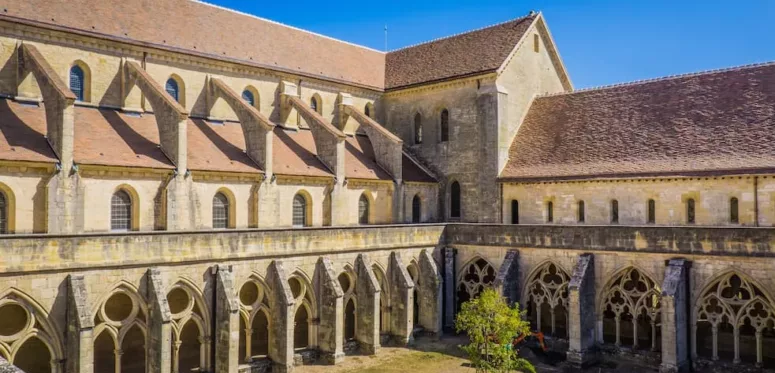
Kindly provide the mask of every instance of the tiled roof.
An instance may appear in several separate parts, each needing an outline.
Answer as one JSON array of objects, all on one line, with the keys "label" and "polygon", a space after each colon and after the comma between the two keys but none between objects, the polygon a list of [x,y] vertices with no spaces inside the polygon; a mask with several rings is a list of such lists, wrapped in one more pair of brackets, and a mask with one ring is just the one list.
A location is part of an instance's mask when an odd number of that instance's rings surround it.
[{"label": "tiled roof", "polygon": [[403,153],[402,158],[402,176],[404,181],[409,182],[434,183],[438,182],[434,177],[430,175],[405,153]]},{"label": "tiled roof", "polygon": [[35,105],[25,105],[11,100],[1,99],[0,104],[0,160],[6,160],[56,163],[58,159],[45,138],[46,128],[45,112],[42,108]]},{"label": "tiled roof", "polygon": [[502,180],[569,178],[698,174],[714,174],[775,171],[775,62],[698,74],[694,74],[543,97],[535,99],[510,148],[509,160],[500,176]]},{"label": "tiled roof", "polygon": [[457,77],[494,71],[502,65],[537,16],[531,15],[489,27],[389,52],[386,57],[385,88],[392,89]]},{"label": "tiled roof", "polygon": [[206,121],[202,119],[190,119],[188,126],[188,168],[192,170],[209,171],[222,171],[246,173],[258,173],[262,171],[254,161],[250,159],[245,151],[246,147],[241,124],[232,122],[227,122],[220,124]]},{"label": "tiled roof", "polygon": [[160,1],[138,0],[105,1],[93,0],[0,0],[0,8],[7,10],[0,14],[0,19],[34,22],[43,26],[79,31],[129,42],[134,42],[246,63],[380,89],[384,87],[385,53],[330,38],[260,18],[196,1],[186,0],[166,0]]},{"label": "tiled roof", "polygon": [[278,126],[274,130],[273,155],[273,169],[274,173],[282,175],[316,176],[327,177],[333,177],[333,175],[317,157],[316,152],[316,148],[312,134],[310,130],[287,131]]},{"label": "tiled roof", "polygon": [[375,157],[372,145],[367,136],[359,135],[346,138],[345,147],[346,154],[345,161],[345,174],[346,178],[380,180],[392,180],[392,177],[376,163]]}]

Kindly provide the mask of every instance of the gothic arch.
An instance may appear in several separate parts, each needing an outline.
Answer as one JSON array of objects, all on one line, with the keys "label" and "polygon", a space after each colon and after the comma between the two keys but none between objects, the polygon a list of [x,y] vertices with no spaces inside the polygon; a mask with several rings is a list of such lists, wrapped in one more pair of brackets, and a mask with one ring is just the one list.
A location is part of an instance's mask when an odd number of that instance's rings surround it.
[{"label": "gothic arch", "polygon": [[660,284],[653,279],[647,272],[636,266],[630,265],[614,272],[603,288],[598,305],[598,318],[602,326],[600,338],[604,343],[612,343],[618,347],[623,345],[629,346],[633,349],[649,348],[653,351],[658,351],[661,338],[661,291]]},{"label": "gothic arch", "polygon": [[569,323],[568,316],[568,286],[571,277],[570,272],[552,260],[544,260],[534,267],[527,277],[527,281],[523,290],[523,304],[535,329],[551,335],[566,338],[568,334],[567,327]]},{"label": "gothic arch", "polygon": [[[48,314],[40,304],[23,292],[15,288],[11,288],[0,294],[0,315],[7,324],[0,331],[0,354],[7,358],[12,364],[21,365],[26,362],[39,362],[41,357],[33,352],[22,350],[27,346],[33,346],[36,339],[48,352],[50,359],[47,367],[44,362],[42,371],[49,367],[51,372],[58,372],[60,361],[64,358],[63,345],[56,327],[48,318]],[[10,319],[16,319],[16,322],[8,322]]]},{"label": "gothic arch", "polygon": [[[213,199],[211,199],[212,204],[215,202],[214,197],[220,194],[226,197],[228,203],[227,212],[227,222],[226,227],[230,229],[236,228],[236,212],[237,208],[236,203],[236,198],[234,194],[230,189],[225,186],[218,189],[213,195]],[[211,219],[215,219],[212,216]],[[211,208],[212,211],[212,205]]]},{"label": "gothic arch", "polygon": [[[185,278],[180,278],[167,288],[166,295],[171,314],[173,334],[172,363],[173,371],[189,371],[193,368],[205,369],[208,365],[207,359],[210,341],[209,334],[209,320],[208,309],[204,300],[202,291],[191,281]],[[193,336],[186,332],[190,321],[196,328],[197,333]]]},{"label": "gothic arch", "polygon": [[272,343],[268,336],[271,325],[271,311],[273,299],[271,290],[262,276],[254,272],[240,287],[238,291],[238,298],[240,302],[240,349],[239,353],[240,361],[251,361],[254,357],[267,355]]},{"label": "gothic arch", "polygon": [[252,106],[258,110],[260,111],[260,96],[259,92],[255,87],[251,85],[247,85],[243,90],[243,94],[242,92],[241,95],[244,99],[244,92],[249,92],[251,93],[253,97],[253,101]]},{"label": "gothic arch", "polygon": [[[73,67],[78,67],[81,71],[83,75],[82,78],[82,102],[91,102],[91,81],[92,74],[89,65],[82,60],[79,59],[74,61],[68,68],[68,72],[67,76],[70,77]],[[72,90],[71,84],[68,84],[68,87]]]},{"label": "gothic arch", "polygon": [[[316,329],[314,326],[314,321],[317,317],[318,313],[316,299],[310,277],[300,269],[297,269],[289,276],[288,281],[293,296],[295,300],[294,319],[294,345],[296,346],[298,341],[302,340],[306,340],[306,346],[297,346],[300,348],[304,348],[315,345],[316,337]],[[304,319],[300,315],[306,314],[306,324]]]},{"label": "gothic arch", "polygon": [[[120,371],[125,368],[131,369],[132,365],[142,364],[144,369],[147,359],[147,329],[146,325],[149,316],[147,304],[134,285],[122,279],[115,284],[98,299],[92,310],[95,323],[94,334],[94,356],[95,372],[99,366],[102,370],[101,364],[108,364]],[[98,341],[105,330],[109,333],[115,344],[115,350],[105,350]],[[133,370],[140,369],[135,366]]]},{"label": "gothic arch", "polygon": [[371,269],[380,287],[380,296],[379,300],[380,304],[379,308],[380,310],[380,333],[388,333],[390,330],[390,285],[386,270],[378,263],[374,262]]},{"label": "gothic arch", "polygon": [[[134,187],[128,184],[124,183],[117,186],[114,190],[110,196],[111,200],[115,194],[119,192],[124,192],[128,194],[130,199],[130,229],[128,230],[134,231],[139,229],[140,225],[140,200],[139,195]],[[112,216],[112,211],[109,211],[109,216]],[[111,210],[112,208],[112,202],[111,205]]]},{"label": "gothic arch", "polygon": [[479,256],[475,256],[463,265],[456,281],[457,309],[459,310],[463,303],[478,296],[485,288],[491,287],[497,273],[495,267],[487,260]]},{"label": "gothic arch", "polygon": [[5,230],[0,230],[0,234],[7,233],[15,233],[16,227],[16,202],[15,195],[12,189],[7,185],[1,182],[0,183],[0,192],[5,198],[5,203],[6,223]]}]

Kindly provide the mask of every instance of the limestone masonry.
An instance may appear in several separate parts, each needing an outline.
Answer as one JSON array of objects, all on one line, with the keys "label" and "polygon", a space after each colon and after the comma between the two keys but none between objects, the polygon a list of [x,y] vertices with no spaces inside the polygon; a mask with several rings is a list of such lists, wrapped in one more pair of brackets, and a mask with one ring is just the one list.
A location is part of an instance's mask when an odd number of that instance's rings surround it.
[{"label": "limestone masonry", "polygon": [[410,345],[416,336],[451,332],[459,305],[492,286],[525,309],[534,329],[545,333],[550,348],[567,356],[567,364],[584,366],[610,359],[630,359],[669,372],[701,371],[744,372],[775,368],[775,68],[771,63],[575,91],[542,14],[536,12],[493,26],[384,53],[197,1],[0,0],[0,263],[0,372],[77,373],[287,372],[309,362],[337,364],[352,354],[378,354],[382,345]]}]

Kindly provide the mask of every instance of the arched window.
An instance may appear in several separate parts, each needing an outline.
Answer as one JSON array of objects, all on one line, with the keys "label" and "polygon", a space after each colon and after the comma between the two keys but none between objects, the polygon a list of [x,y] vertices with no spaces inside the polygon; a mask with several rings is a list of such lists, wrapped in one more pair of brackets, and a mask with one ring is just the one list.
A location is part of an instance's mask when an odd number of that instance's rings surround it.
[{"label": "arched window", "polygon": [[113,195],[111,201],[111,230],[116,231],[129,231],[132,227],[132,203],[130,195],[125,190],[118,190]]},{"label": "arched window", "polygon": [[371,117],[371,109],[370,104],[366,104],[364,108],[364,113],[367,117]]},{"label": "arched window", "polygon": [[228,197],[221,192],[217,192],[213,198],[212,209],[212,224],[214,229],[224,229],[229,227],[229,221],[230,207]]},{"label": "arched window", "polygon": [[553,221],[553,203],[552,201],[548,201],[546,205],[546,220],[548,223],[552,223]]},{"label": "arched window", "polygon": [[415,195],[413,198],[412,203],[412,223],[420,223],[421,219],[421,200],[419,195]]},{"label": "arched window", "polygon": [[0,234],[8,234],[8,203],[6,195],[0,190]]},{"label": "arched window", "polygon": [[688,199],[687,201],[686,208],[686,212],[687,224],[694,224],[695,222],[695,203],[694,199]]},{"label": "arched window", "polygon": [[514,224],[519,224],[519,202],[516,200],[512,200],[511,203],[511,223]]},{"label": "arched window", "polygon": [[293,203],[293,221],[292,223],[294,227],[302,227],[308,225],[307,206],[307,201],[305,197],[301,194],[297,194],[294,198]]},{"label": "arched window", "polygon": [[421,144],[423,140],[422,135],[422,120],[421,116],[418,112],[415,116],[414,121],[414,143],[417,144]]},{"label": "arched window", "polygon": [[441,110],[440,121],[441,142],[445,142],[449,141],[449,113],[447,109]]},{"label": "arched window", "polygon": [[254,93],[247,89],[242,92],[242,98],[251,106],[255,106],[255,98]]},{"label": "arched window", "polygon": [[730,199],[730,222],[735,224],[739,223],[739,213],[738,200],[735,196]]},{"label": "arched window", "polygon": [[619,272],[609,284],[604,287],[602,308],[599,313],[602,317],[602,332],[603,342],[613,344],[618,347],[623,345],[629,347],[633,350],[646,349],[659,352],[661,339],[661,330],[658,326],[661,319],[661,290],[658,284],[648,276],[632,266]]},{"label": "arched window", "polygon": [[618,201],[616,200],[612,200],[611,203],[611,223],[618,223],[619,221],[619,210]]},{"label": "arched window", "polygon": [[369,223],[370,206],[368,198],[362,194],[359,200],[358,207],[358,216],[359,224],[365,225]]},{"label": "arched window", "polygon": [[85,93],[85,75],[83,69],[77,65],[73,65],[70,70],[70,89],[75,95],[78,101],[84,101]]},{"label": "arched window", "polygon": [[585,221],[585,205],[584,201],[578,201],[578,222],[580,223],[584,223]]},{"label": "arched window", "polygon": [[534,34],[534,41],[533,39],[534,47],[534,52],[538,53],[540,50],[540,37],[538,34]]},{"label": "arched window", "polygon": [[451,184],[450,191],[450,218],[461,218],[461,192],[459,183],[456,181]]},{"label": "arched window", "polygon": [[177,81],[174,78],[170,78],[166,81],[165,88],[166,91],[175,101],[180,102],[179,97],[179,86]]},{"label": "arched window", "polygon": [[310,101],[310,106],[313,111],[318,112],[319,112],[318,107],[319,109],[319,103],[317,97],[312,97]]},{"label": "arched window", "polygon": [[653,199],[649,199],[648,202],[648,218],[647,223],[652,224],[656,223],[655,222],[655,214],[656,216],[655,209],[655,200]]}]

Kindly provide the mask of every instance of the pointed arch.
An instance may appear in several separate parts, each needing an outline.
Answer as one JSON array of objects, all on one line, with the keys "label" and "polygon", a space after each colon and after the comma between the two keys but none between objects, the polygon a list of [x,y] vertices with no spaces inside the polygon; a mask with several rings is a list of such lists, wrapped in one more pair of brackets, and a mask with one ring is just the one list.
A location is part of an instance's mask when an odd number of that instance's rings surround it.
[{"label": "pointed arch", "polygon": [[251,85],[247,85],[243,90],[241,95],[242,99],[246,101],[249,105],[255,108],[260,111],[260,95],[257,89]]},{"label": "pointed arch", "polygon": [[[49,319],[48,312],[33,298],[17,288],[12,287],[0,294],[0,316],[3,320],[3,329],[0,335],[0,352],[13,364],[36,370],[39,364],[43,364],[43,371],[49,364],[59,361],[64,358],[64,346],[60,337],[60,333],[55,325]],[[40,358],[34,351],[29,354],[25,352],[22,357],[18,356],[20,349],[35,348],[27,343],[38,343],[44,346],[50,357],[46,362],[39,362]]]},{"label": "pointed arch", "polygon": [[423,140],[423,131],[422,116],[419,111],[414,115],[413,124],[414,145],[422,144]]},{"label": "pointed arch", "polygon": [[134,187],[128,184],[122,184],[117,186],[111,196],[110,227],[111,230],[121,231],[128,230],[134,231],[138,230],[140,225],[139,218],[140,214],[139,212],[140,200],[139,195]]},{"label": "pointed arch", "polygon": [[661,291],[660,286],[650,274],[634,265],[630,265],[615,271],[606,283],[599,299],[599,319],[603,326],[601,337],[605,343],[612,343],[617,346],[628,345],[635,349],[642,347],[657,351],[661,340]]},{"label": "pointed arch", "polygon": [[212,228],[227,228],[232,229],[236,228],[236,199],[234,193],[228,188],[224,186],[218,189],[214,195],[212,201]]},{"label": "pointed arch", "polygon": [[78,101],[85,102],[91,102],[91,70],[85,62],[81,60],[76,60],[70,65],[69,72],[69,87]]},{"label": "pointed arch", "polygon": [[168,78],[165,83],[165,91],[177,102],[183,107],[186,108],[186,89],[184,81],[178,74],[171,74]]},{"label": "pointed arch", "polygon": [[16,199],[13,190],[7,185],[1,182],[0,183],[0,234],[11,234],[16,232]]},{"label": "pointed arch", "polygon": [[523,303],[534,329],[561,338],[567,338],[568,332],[567,327],[569,322],[568,317],[568,287],[571,277],[569,271],[559,264],[548,258],[536,265],[528,275],[523,292]]},{"label": "pointed arch", "polygon": [[456,282],[457,296],[458,301],[457,308],[460,311],[462,304],[477,297],[485,289],[491,287],[495,279],[496,273],[495,267],[488,261],[480,256],[475,256],[462,266]]},{"label": "pointed arch", "polygon": [[358,223],[361,225],[366,225],[371,224],[373,220],[372,217],[373,198],[370,192],[366,189],[361,195],[358,200]]},{"label": "pointed arch", "polygon": [[311,108],[316,112],[321,115],[323,115],[324,111],[324,104],[322,99],[319,93],[314,93],[310,99],[310,108]]}]

